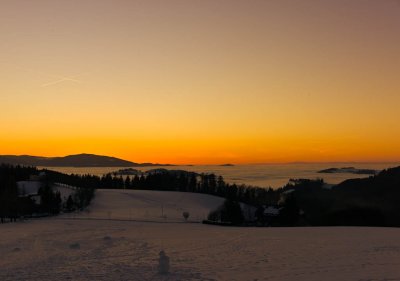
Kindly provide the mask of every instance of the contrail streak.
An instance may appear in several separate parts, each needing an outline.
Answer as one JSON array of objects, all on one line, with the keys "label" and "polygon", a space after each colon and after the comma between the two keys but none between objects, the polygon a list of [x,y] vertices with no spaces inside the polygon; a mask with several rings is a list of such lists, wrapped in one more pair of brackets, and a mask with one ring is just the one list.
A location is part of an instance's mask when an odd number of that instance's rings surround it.
[{"label": "contrail streak", "polygon": [[46,87],[61,83],[67,81],[78,83],[83,83],[79,80],[67,77],[63,77],[63,78],[50,82],[46,83],[41,85],[41,87]]},{"label": "contrail streak", "polygon": [[[23,67],[20,66],[16,64],[5,62],[0,62],[2,64],[7,64],[9,65],[17,70],[25,72],[31,73],[32,79],[34,75],[35,80],[45,80],[43,79],[46,75],[49,79],[58,79],[40,85],[40,87],[46,87],[54,85],[65,82],[83,83],[80,79],[76,79],[81,76],[89,74],[90,73],[81,73],[77,75],[72,76],[68,76],[56,75],[47,73],[37,70],[30,69]],[[37,76],[41,76],[42,78],[41,79]]]}]

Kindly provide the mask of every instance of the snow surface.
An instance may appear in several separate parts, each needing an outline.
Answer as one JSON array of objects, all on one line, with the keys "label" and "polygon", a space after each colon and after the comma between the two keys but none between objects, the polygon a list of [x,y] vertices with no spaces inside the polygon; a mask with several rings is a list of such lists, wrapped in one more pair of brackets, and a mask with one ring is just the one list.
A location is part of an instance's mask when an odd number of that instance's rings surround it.
[{"label": "snow surface", "polygon": [[[19,194],[22,195],[37,195],[41,186],[42,186],[42,182],[38,181],[18,181],[17,184],[19,190]],[[75,191],[74,187],[69,186],[67,185],[59,184],[55,184],[54,186],[55,190],[60,192],[61,198],[64,202],[66,201],[69,195],[73,195]]]},{"label": "snow surface", "polygon": [[42,184],[41,182],[37,181],[19,181],[18,183],[17,181],[18,191],[20,195],[34,195],[38,194],[38,190],[39,190]]},{"label": "snow surface", "polygon": [[[334,227],[328,228],[264,228],[224,227],[185,222],[179,212],[187,209],[195,218],[202,215],[205,210],[216,207],[223,199],[206,195],[185,193],[145,191],[99,190],[89,212],[77,214],[72,217],[62,216],[0,225],[0,281],[29,280],[131,280],[308,280],[355,280],[359,281],[376,280],[400,280],[400,228],[387,228]],[[162,249],[170,259],[170,275],[158,275],[158,257]],[[160,218],[159,204],[163,205],[167,219]],[[129,221],[131,209],[136,220]]]},{"label": "snow surface", "polygon": [[93,218],[148,221],[167,222],[184,222],[183,212],[189,212],[188,222],[200,222],[205,219],[210,211],[215,209],[223,203],[224,198],[203,194],[184,192],[138,190],[111,190],[98,190],[94,201],[88,209],[80,215],[80,217]]},{"label": "snow surface", "polygon": [[69,195],[73,196],[74,192],[75,192],[75,188],[67,185],[57,184],[55,184],[54,187],[56,191],[60,192],[60,195],[63,202],[66,202],[68,198]]}]

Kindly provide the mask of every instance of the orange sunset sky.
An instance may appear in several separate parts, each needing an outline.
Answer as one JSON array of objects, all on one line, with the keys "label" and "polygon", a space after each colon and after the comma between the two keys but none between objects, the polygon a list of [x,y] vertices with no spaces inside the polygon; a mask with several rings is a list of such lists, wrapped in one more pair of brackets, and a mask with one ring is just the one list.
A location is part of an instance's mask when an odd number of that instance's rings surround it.
[{"label": "orange sunset sky", "polygon": [[114,156],[137,162],[190,163],[257,163],[303,161],[399,161],[400,155],[400,2],[393,0],[302,0],[190,1],[160,0],[156,1],[114,0],[0,0],[0,154],[24,154],[48,156],[60,156],[84,152]]}]

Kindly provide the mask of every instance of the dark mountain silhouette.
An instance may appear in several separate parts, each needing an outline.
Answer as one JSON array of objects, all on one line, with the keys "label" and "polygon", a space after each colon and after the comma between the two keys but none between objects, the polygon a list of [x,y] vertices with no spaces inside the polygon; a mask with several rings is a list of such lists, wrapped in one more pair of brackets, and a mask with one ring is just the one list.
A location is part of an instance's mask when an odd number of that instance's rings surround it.
[{"label": "dark mountain silhouette", "polygon": [[154,166],[172,166],[169,164],[137,163],[128,161],[121,159],[113,157],[96,155],[92,154],[78,154],[76,155],[70,155],[63,157],[46,157],[23,155],[19,156],[13,155],[0,155],[0,163],[3,163],[15,165],[36,166],[61,167],[131,167]]}]

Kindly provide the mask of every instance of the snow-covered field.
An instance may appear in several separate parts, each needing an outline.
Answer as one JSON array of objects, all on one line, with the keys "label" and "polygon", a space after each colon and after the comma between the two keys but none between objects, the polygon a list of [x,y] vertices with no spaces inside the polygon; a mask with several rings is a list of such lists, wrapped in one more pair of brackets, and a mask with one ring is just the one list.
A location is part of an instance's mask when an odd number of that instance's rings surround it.
[{"label": "snow-covered field", "polygon": [[[173,280],[328,280],[392,280],[400,280],[400,228],[366,228],[346,227],[324,228],[257,228],[223,227],[184,222],[181,211],[189,211],[191,220],[195,221],[220,203],[222,199],[205,195],[185,193],[142,191],[99,190],[90,211],[71,217],[64,216],[0,225],[0,280]],[[158,252],[163,249],[170,258],[171,267],[169,276],[157,274]],[[160,204],[164,206],[160,211]]]},{"label": "snow-covered field", "polygon": [[184,222],[183,212],[189,212],[189,216],[188,221],[193,222],[200,222],[207,218],[208,213],[222,204],[224,200],[223,198],[202,194],[166,191],[164,192],[141,190],[98,190],[96,193],[96,198],[88,210],[80,214],[79,217],[92,218],[101,218],[127,220],[132,220],[166,222]]}]

